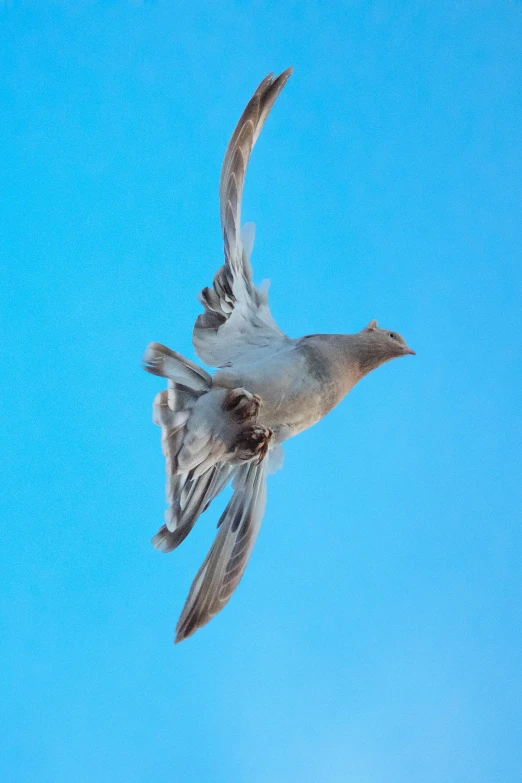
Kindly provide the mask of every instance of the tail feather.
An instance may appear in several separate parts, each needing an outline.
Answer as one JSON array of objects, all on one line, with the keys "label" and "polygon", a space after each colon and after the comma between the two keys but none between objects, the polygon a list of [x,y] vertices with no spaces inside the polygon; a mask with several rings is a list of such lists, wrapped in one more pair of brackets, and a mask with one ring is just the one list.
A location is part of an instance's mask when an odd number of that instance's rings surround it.
[{"label": "tail feather", "polygon": [[158,343],[151,343],[147,348],[143,357],[144,367],[150,373],[168,378],[168,389],[158,392],[153,404],[153,420],[162,430],[162,447],[166,462],[166,496],[169,506],[165,513],[165,523],[151,541],[153,546],[163,552],[172,551],[182,542],[192,529],[201,513],[207,508],[211,501],[226,485],[235,469],[227,463],[219,463],[219,456],[227,449],[222,441],[209,430],[205,415],[206,401],[203,405],[203,412],[190,418],[197,403],[211,389],[212,377],[204,370],[181,355]]},{"label": "tail feather", "polygon": [[[176,432],[185,424],[189,417],[192,406],[188,404],[180,409],[170,405],[169,390],[164,390],[156,395],[153,404],[153,423],[172,432]],[[192,397],[192,403],[195,397]]]},{"label": "tail feather", "polygon": [[211,388],[212,378],[205,370],[176,352],[161,344],[153,342],[149,344],[143,357],[144,369],[152,374],[169,378],[175,383],[186,387],[193,392],[203,392]]},{"label": "tail feather", "polygon": [[[225,487],[234,471],[232,467],[226,464],[219,464],[197,479],[188,480],[183,488],[181,494],[186,493],[187,500],[184,508],[180,510],[180,516],[177,521],[177,526],[172,530],[165,524],[152,539],[153,546],[160,551],[165,553],[174,550],[186,537],[191,531],[199,517],[221,490]],[[171,506],[166,513],[171,515],[176,507]]]},{"label": "tail feather", "polygon": [[[160,552],[169,552],[178,547],[190,532],[201,515],[234,475],[234,495],[220,521],[221,525],[215,544],[193,587],[180,621],[178,640],[184,638],[209,620],[227,600],[241,577],[260,525],[265,499],[266,460],[258,467],[256,462],[238,465],[236,459],[237,418],[236,407],[231,413],[226,406],[227,390],[211,388],[212,379],[205,371],[159,343],[151,343],[143,358],[146,371],[168,378],[168,388],[158,393],[153,404],[153,421],[162,428],[162,447],[166,462],[166,497],[169,505],[165,513],[165,523],[151,541]],[[198,586],[202,579],[201,592]]]}]

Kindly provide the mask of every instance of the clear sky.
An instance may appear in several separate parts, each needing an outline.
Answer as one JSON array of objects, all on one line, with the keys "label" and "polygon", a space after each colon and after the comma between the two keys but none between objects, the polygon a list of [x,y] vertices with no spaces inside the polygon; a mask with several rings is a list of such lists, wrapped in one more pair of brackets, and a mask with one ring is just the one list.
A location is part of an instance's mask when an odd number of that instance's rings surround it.
[{"label": "clear sky", "polygon": [[[0,304],[2,487],[1,499],[0,778],[11,783],[347,783],[517,783],[522,779],[521,578],[521,388],[522,4],[514,1],[193,2],[70,2],[3,0],[0,4],[1,271]],[[174,554],[160,555],[149,545],[164,512],[164,468],[159,431],[151,422],[151,401],[164,382],[142,372],[139,360],[149,340],[164,342],[193,359],[191,328],[200,308],[195,297],[222,262],[217,196],[218,175],[228,138],[248,98],[267,72],[295,68],[256,146],[247,177],[244,216],[259,228],[253,258],[256,280],[270,277],[273,315],[289,335],[360,330],[371,319],[402,333],[418,355],[388,364],[366,378],[325,421],[287,444],[285,469],[270,479],[266,519],[244,579],[224,612],[185,643],[173,647],[173,628],[194,575],[210,545],[223,500],[205,514],[190,537]]]}]

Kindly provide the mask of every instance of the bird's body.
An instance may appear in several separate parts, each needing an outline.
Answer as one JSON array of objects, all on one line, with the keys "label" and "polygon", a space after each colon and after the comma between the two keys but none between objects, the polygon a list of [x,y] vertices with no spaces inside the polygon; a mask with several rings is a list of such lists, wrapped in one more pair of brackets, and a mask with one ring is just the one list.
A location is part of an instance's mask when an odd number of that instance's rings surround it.
[{"label": "bird's body", "polygon": [[240,228],[241,197],[246,168],[251,151],[269,111],[291,73],[291,68],[273,80],[271,75],[262,81],[243,113],[230,142],[223,165],[220,184],[221,219],[225,245],[225,262],[215,275],[212,288],[204,288],[200,296],[205,311],[197,318],[192,339],[198,356],[209,365],[219,368],[214,376],[163,345],[151,342],[144,356],[145,370],[169,379],[169,388],[156,396],[153,408],[153,420],[162,427],[162,444],[167,463],[167,501],[166,523],[152,540],[155,547],[168,553],[182,542],[214,497],[232,480],[234,493],[220,520],[218,536],[194,581],[177,627],[176,641],[181,641],[211,619],[223,607],[240,580],[258,533],[264,510],[267,471],[281,465],[281,443],[317,423],[351,390],[362,377],[389,359],[413,353],[399,334],[378,328],[374,320],[358,333],[341,335],[318,334],[292,340],[280,330],[270,314],[266,290],[259,289],[253,284],[250,260],[254,236],[252,223]]},{"label": "bird's body", "polygon": [[213,387],[235,388],[242,387],[262,399],[261,422],[273,431],[274,441],[280,443],[294,436],[315,424],[340,402],[362,376],[357,366],[353,361],[353,335],[325,335],[317,334],[294,340],[278,352],[255,364],[245,364],[218,371],[213,378]]}]

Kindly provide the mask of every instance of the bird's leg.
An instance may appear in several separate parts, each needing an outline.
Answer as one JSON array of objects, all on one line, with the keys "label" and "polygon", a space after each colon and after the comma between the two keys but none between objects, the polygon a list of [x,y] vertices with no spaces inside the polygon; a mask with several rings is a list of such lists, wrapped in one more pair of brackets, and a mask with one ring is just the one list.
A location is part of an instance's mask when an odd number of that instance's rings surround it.
[{"label": "bird's leg", "polygon": [[223,406],[224,410],[240,423],[257,421],[260,405],[261,407],[261,398],[257,395],[249,392],[243,388],[236,388],[228,391],[223,402]]},{"label": "bird's leg", "polygon": [[239,387],[228,391],[223,402],[223,408],[240,426],[239,431],[232,443],[233,463],[238,463],[250,460],[257,457],[259,463],[266,455],[273,434],[272,430],[257,424],[260,409],[262,402],[259,396]]},{"label": "bird's leg", "polygon": [[243,428],[236,438],[233,444],[235,455],[233,462],[241,462],[250,460],[257,457],[258,463],[262,461],[266,455],[271,441],[273,437],[273,431],[269,428],[254,424]]}]

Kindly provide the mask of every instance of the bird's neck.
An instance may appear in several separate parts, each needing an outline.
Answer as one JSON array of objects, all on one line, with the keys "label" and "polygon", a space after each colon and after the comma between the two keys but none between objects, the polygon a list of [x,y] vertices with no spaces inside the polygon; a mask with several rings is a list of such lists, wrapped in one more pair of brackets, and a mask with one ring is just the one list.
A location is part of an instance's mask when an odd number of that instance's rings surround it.
[{"label": "bird's neck", "polygon": [[345,362],[351,373],[357,376],[353,384],[385,362],[389,357],[386,356],[376,348],[374,344],[363,331],[355,334],[339,335],[339,342]]},{"label": "bird's neck", "polygon": [[326,408],[330,409],[340,401],[364,376],[384,362],[385,358],[376,354],[375,348],[361,333],[344,335],[340,334],[320,334],[310,335],[300,341],[300,351],[306,355],[308,360],[309,373],[318,379],[328,397]]}]

